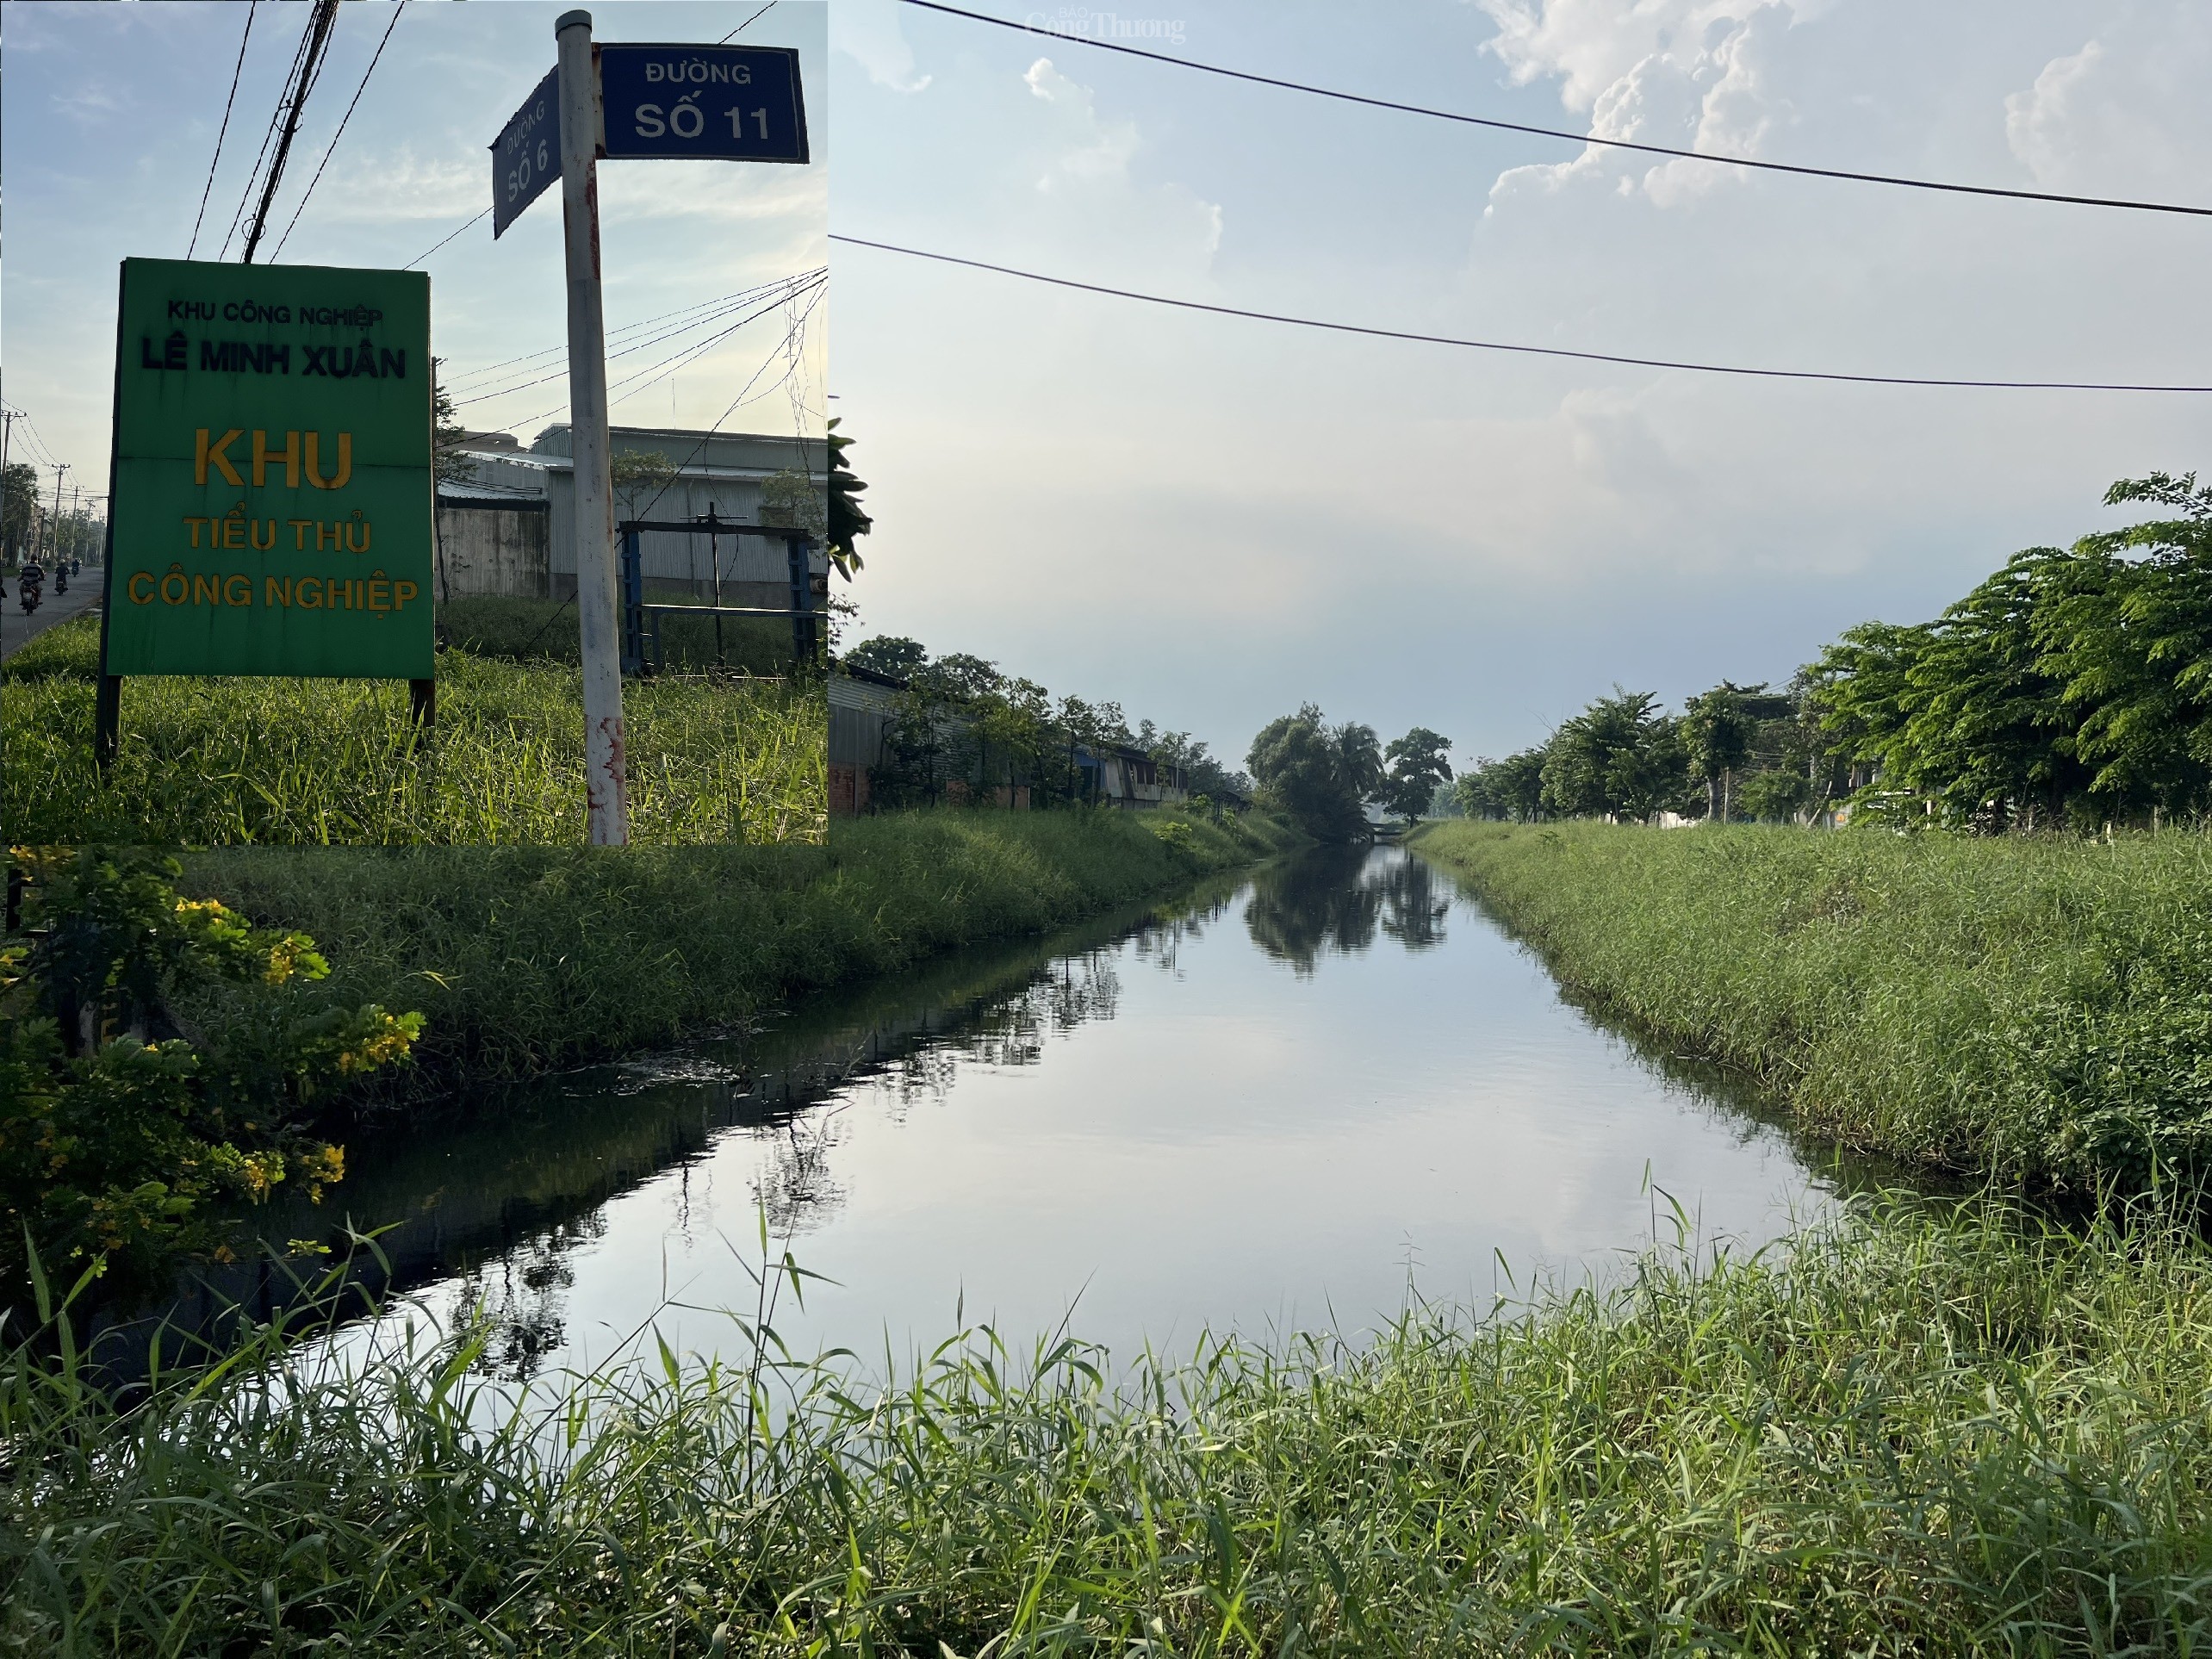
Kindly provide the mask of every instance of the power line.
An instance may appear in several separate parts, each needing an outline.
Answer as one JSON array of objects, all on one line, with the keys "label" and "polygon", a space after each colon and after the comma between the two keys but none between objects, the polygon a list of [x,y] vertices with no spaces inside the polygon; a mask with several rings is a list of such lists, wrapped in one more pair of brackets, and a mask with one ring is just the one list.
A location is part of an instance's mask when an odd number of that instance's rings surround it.
[{"label": "power line", "polygon": [[[671,375],[680,370],[684,364],[679,359],[699,355],[721,340],[726,339],[745,323],[755,320],[775,307],[787,302],[802,291],[813,291],[817,297],[824,283],[817,282],[808,285],[807,289],[795,288],[786,294],[780,295],[750,316],[742,320],[740,323],[723,331],[702,345],[696,347],[687,347],[658,363],[649,365],[647,369],[637,372],[643,374],[653,374],[653,378],[637,385],[631,386],[629,390],[621,395],[625,398],[643,391],[666,376],[653,372],[671,364],[675,365],[667,370]],[[562,403],[513,424],[519,426],[526,426],[561,411],[566,406],[565,400]],[[749,381],[745,388],[740,390],[739,401],[743,401],[745,393],[758,378],[759,373],[765,372],[767,359],[764,361],[761,370],[756,372],[752,381]],[[733,402],[729,410],[724,410],[724,419],[738,406],[738,402]],[[615,382],[619,385],[628,385],[630,380],[635,380],[637,376],[633,375],[623,382]],[[544,377],[547,380],[559,378],[557,375]],[[814,306],[811,302],[807,310],[810,314]],[[542,380],[531,384],[544,384]],[[513,389],[525,389],[524,387]]]},{"label": "power line", "polygon": [[402,269],[412,269],[493,213],[494,208],[487,208],[443,239],[423,254],[409,261]]},{"label": "power line", "polygon": [[[281,93],[278,103],[265,127],[262,142],[252,165],[232,222],[216,257],[218,260],[226,258],[231,243],[244,224],[248,208],[252,200],[255,186],[279,129],[283,104]],[[301,65],[308,40],[308,33],[304,30],[291,64],[286,72],[285,84],[288,88]]]},{"label": "power line", "polygon": [[408,0],[398,0],[383,34],[326,151],[270,258],[273,262],[280,254],[320,178],[374,71]]},{"label": "power line", "polygon": [[258,6],[258,0],[249,0],[248,14],[219,133],[217,145],[212,159],[188,252],[188,260],[192,257],[219,163],[242,71],[243,61]]},{"label": "power line", "polygon": [[241,263],[250,264],[263,234],[306,101],[319,81],[334,25],[339,0],[316,0],[291,89],[279,107],[283,116],[283,129],[266,174],[262,194],[245,240]]},{"label": "power line", "polygon": [[[724,329],[700,345],[684,347],[662,363],[673,362],[690,351],[706,349],[750,321],[755,320],[803,288],[814,286],[825,278],[817,277],[812,282],[785,285],[790,291],[778,294],[758,310]],[[610,357],[622,357],[718,320],[739,307],[730,307],[708,317],[695,320],[610,353]],[[455,407],[510,395],[561,378],[566,372],[565,365],[535,378],[490,392],[456,401]],[[656,364],[643,371],[647,373],[662,365]]]},{"label": "power line", "polygon": [[767,3],[762,5],[745,19],[743,22],[724,37],[719,44],[725,44],[733,40],[772,8],[777,0],[767,0]]},{"label": "power line", "polygon": [[941,0],[904,0],[904,3],[979,22],[1160,63],[1226,78],[1307,94],[1340,102],[1490,129],[1710,163],[1804,176],[1956,194],[2177,214],[2212,217],[2212,208],[1967,184],[1791,164],[1684,149],[1487,118],[1344,91],[1233,69],[1109,41],[1036,30],[1026,23],[943,3]]},{"label": "power line", "polygon": [[1343,333],[1480,350],[1642,367],[1763,378],[1882,385],[1977,388],[2210,394],[2212,386],[1924,377],[1762,368],[1604,353],[1524,344],[1440,336],[1283,314],[1181,299],[1064,278],[985,262],[834,233],[829,239],[936,262],[998,273],[1050,285],[1197,312],[1251,319]]},{"label": "power line", "polygon": [[[702,312],[718,311],[792,284],[801,283],[826,273],[826,267],[818,268],[686,307],[618,327],[608,333],[610,342],[671,318]],[[463,372],[446,383],[449,390],[465,382],[480,379],[500,369],[565,352],[566,345],[559,345]]]}]

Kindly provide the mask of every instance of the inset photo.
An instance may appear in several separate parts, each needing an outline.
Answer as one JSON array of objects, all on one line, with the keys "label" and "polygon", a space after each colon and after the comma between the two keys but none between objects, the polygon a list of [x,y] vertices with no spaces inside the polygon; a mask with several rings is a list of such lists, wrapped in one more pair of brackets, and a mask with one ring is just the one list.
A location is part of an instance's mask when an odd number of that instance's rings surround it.
[{"label": "inset photo", "polygon": [[821,1],[477,6],[311,3],[9,6],[9,43],[18,79],[1,128],[15,239],[4,281],[5,406],[0,407],[0,832],[17,844],[660,843],[819,840],[827,824],[825,670],[834,617],[831,571],[855,567],[833,497],[827,370],[826,6]]}]

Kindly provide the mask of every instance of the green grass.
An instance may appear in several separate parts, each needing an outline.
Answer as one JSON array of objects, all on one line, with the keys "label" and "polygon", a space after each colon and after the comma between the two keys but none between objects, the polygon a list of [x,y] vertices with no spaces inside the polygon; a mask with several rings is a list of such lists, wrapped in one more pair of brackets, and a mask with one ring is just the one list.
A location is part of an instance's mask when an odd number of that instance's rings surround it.
[{"label": "green grass", "polygon": [[[439,645],[484,656],[576,663],[581,661],[576,614],[573,603],[514,597],[469,596],[441,602],[437,610],[437,629]],[[663,616],[661,625],[663,664],[670,671],[720,666],[764,676],[786,674],[793,659],[790,622],[763,618],[724,618],[721,654],[718,657],[712,618]],[[647,597],[653,603],[704,604],[709,602],[690,595],[649,591]]]},{"label": "green grass", "polygon": [[1666,832],[1579,823],[1522,827],[1456,822],[1426,827],[1413,844],[1468,877],[1503,920],[1536,946],[1567,987],[1676,1046],[1757,1072],[1806,1128],[1857,1150],[2042,1186],[2147,1185],[2155,1166],[2187,1183],[2212,1170],[2212,839],[2184,830],[2099,842],[1730,827]]},{"label": "green grass", "polygon": [[839,821],[824,845],[631,848],[216,848],[187,856],[183,891],[223,899],[260,923],[308,931],[334,965],[320,992],[339,1005],[373,1001],[429,1016],[407,1086],[413,1093],[569,1066],[723,1027],[782,997],[909,966],[965,941],[1041,930],[1155,893],[1176,881],[1284,848],[1295,837],[1264,818],[1226,822],[1096,810],[1025,812],[943,809]]},{"label": "green grass", "polygon": [[[578,670],[554,662],[518,662],[447,649],[438,655],[436,732],[423,743],[408,719],[407,687],[396,682],[147,676],[124,682],[119,758],[105,779],[92,761],[96,625],[70,624],[39,637],[9,662],[0,685],[0,736],[9,761],[0,780],[0,820],[14,841],[57,845],[106,840],[172,845],[581,843],[584,837],[581,693]],[[826,714],[820,687],[731,677],[629,682],[624,696],[633,836],[645,845],[819,838],[826,826]]]},{"label": "green grass", "polygon": [[841,1362],[702,1366],[640,1340],[648,1362],[541,1386],[517,1408],[474,1376],[467,1333],[334,1378],[279,1339],[243,1344],[217,1382],[177,1379],[119,1405],[64,1366],[22,1366],[0,1390],[6,1463],[5,1636],[37,1652],[74,1654],[955,1655],[2191,1654],[2212,1644],[2212,1427],[2204,1412],[2212,1258],[2197,1233],[2147,1216],[2073,1238],[1994,1204],[1948,1209],[1884,1200],[1762,1258],[1694,1262],[1660,1249],[1615,1291],[1559,1294],[1480,1320],[1419,1311],[1374,1344],[1205,1342],[1190,1361],[1115,1371],[1074,1342],[1011,1351],[986,1329],[881,1384]]}]

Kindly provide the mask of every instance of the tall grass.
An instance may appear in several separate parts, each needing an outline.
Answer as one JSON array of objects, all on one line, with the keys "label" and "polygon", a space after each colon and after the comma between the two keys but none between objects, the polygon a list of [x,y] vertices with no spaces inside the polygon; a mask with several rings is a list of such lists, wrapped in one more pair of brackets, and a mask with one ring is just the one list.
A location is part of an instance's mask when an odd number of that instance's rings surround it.
[{"label": "tall grass", "polygon": [[788,1362],[749,1309],[760,1359],[738,1368],[683,1360],[643,1333],[643,1363],[505,1395],[474,1374],[480,1332],[332,1370],[282,1339],[246,1339],[216,1385],[180,1379],[120,1401],[67,1370],[18,1365],[0,1386],[8,1637],[51,1654],[329,1653],[914,1655],[1643,1653],[2191,1654],[2212,1641],[2212,1432],[2203,1402],[2212,1322],[2212,1257],[2195,1232],[2147,1215],[2069,1238],[1998,1204],[1948,1209],[1890,1199],[1749,1260],[1656,1249],[1616,1290],[1579,1289],[1475,1320],[1419,1308],[1371,1345],[1316,1336],[1263,1347],[1226,1338],[1121,1372],[1073,1340],[1014,1349],[985,1328],[875,1382],[847,1361]]},{"label": "tall grass", "polygon": [[[479,656],[578,663],[581,656],[574,602],[502,596],[469,596],[440,602],[436,614],[438,644]],[[663,665],[670,670],[724,667],[763,676],[786,674],[792,661],[792,629],[789,620],[751,618],[723,618],[718,637],[711,618],[663,615],[659,622]],[[691,594],[648,591],[650,603],[704,605],[711,602]]]},{"label": "tall grass", "polygon": [[[585,836],[581,671],[553,662],[514,662],[447,649],[438,655],[437,723],[426,741],[409,721],[407,687],[396,682],[148,676],[125,682],[119,757],[104,777],[92,760],[96,630],[71,624],[30,642],[0,679],[0,734],[9,761],[0,781],[0,821],[16,842],[64,844],[104,840],[175,844],[581,843]],[[818,839],[826,827],[826,711],[819,685],[724,676],[631,682],[624,694],[634,836],[645,844]]]},{"label": "tall grass", "polygon": [[[1190,875],[1247,861],[1291,844],[1291,834],[1264,818],[1227,822],[1091,810],[1033,813],[941,809],[839,822],[826,844],[667,848],[216,848],[186,856],[183,891],[221,899],[260,923],[307,930],[335,965],[318,991],[339,1006],[370,999],[429,1016],[408,1085],[413,1094],[572,1066],[729,1024],[777,999],[899,967],[966,941],[1041,930],[1147,896]],[[220,1003],[195,1008],[202,1023],[224,1017]]]},{"label": "tall grass", "polygon": [[1521,827],[1458,822],[1424,829],[1417,849],[1463,873],[1506,922],[1534,943],[1564,984],[1674,1043],[1758,1072],[1808,1128],[1858,1148],[1940,1166],[2038,1184],[2147,1185],[2156,1165],[2186,1181],[2212,1171],[2212,840],[2184,830],[2100,842],[1713,827],[1669,832],[1577,823]]}]

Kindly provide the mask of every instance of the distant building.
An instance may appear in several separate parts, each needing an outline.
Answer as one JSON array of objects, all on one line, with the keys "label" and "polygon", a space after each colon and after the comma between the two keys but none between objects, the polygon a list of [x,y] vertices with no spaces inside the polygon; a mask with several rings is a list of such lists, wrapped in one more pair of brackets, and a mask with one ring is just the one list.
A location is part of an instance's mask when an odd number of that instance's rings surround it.
[{"label": "distant building", "polygon": [[1075,762],[1084,776],[1083,793],[1093,801],[1134,810],[1183,805],[1190,798],[1185,768],[1153,760],[1143,749],[1124,745],[1097,746],[1078,744],[1074,750]]},{"label": "distant building", "polygon": [[[525,450],[508,433],[469,434],[454,449],[469,463],[469,477],[438,486],[438,577],[441,598],[492,593],[567,600],[575,592],[571,436],[566,423],[549,427]],[[764,484],[781,472],[797,472],[826,492],[827,445],[819,438],[616,426],[610,432],[612,453],[658,451],[677,468],[677,476],[665,489],[644,491],[637,501],[617,491],[615,518],[692,522],[713,515],[733,525],[760,525]],[[724,605],[781,606],[790,602],[789,565],[781,539],[646,531],[639,535],[642,572],[648,591],[712,596],[718,573]],[[827,582],[827,550],[816,546],[811,575]]]},{"label": "distant building", "polygon": [[872,775],[883,766],[885,734],[895,720],[905,680],[864,668],[840,667],[830,676],[828,689],[828,776],[829,811],[832,816],[852,816],[867,810]]}]

